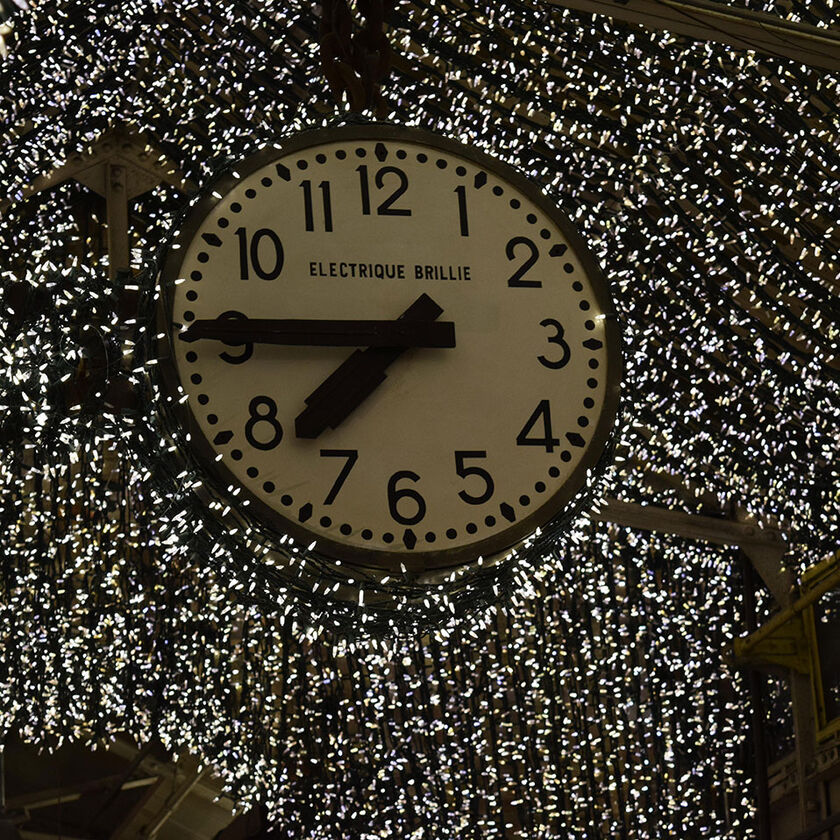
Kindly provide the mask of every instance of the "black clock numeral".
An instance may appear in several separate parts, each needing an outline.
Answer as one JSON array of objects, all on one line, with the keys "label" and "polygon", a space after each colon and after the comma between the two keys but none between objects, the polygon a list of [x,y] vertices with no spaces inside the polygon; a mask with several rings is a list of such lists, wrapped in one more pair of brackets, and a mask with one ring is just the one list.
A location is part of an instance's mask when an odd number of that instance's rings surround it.
[{"label": "black clock numeral", "polygon": [[[267,451],[277,447],[283,438],[283,428],[276,418],[277,412],[277,403],[269,397],[264,395],[258,395],[251,400],[249,406],[249,413],[250,417],[245,426],[245,437],[249,444],[254,448]],[[259,430],[260,437],[265,439],[266,429],[270,429],[271,437],[267,439],[258,440],[255,434]]]},{"label": "black clock numeral", "polygon": [[359,172],[362,209],[362,215],[370,215],[371,211],[370,198],[370,191],[368,173],[368,169],[366,165],[359,165],[355,171]]},{"label": "black clock numeral", "polygon": [[[302,181],[300,185],[304,194],[304,202],[305,230],[309,232],[314,231],[314,215],[312,189],[312,183],[309,179]],[[318,186],[322,194],[322,206],[324,221],[324,232],[333,232],[333,227],[331,206],[330,183],[324,179]]]},{"label": "black clock numeral", "polygon": [[[384,166],[377,170],[373,180],[378,190],[384,189],[385,176],[392,174],[397,176],[399,182],[395,190],[378,206],[376,211],[377,215],[410,216],[412,211],[406,208],[398,208],[392,207],[395,201],[403,195],[408,189],[408,177],[404,171],[394,166]],[[362,215],[371,215],[371,206],[368,167],[360,164],[355,171],[359,172],[362,209]]]},{"label": "black clock numeral", "polygon": [[[253,233],[248,248],[248,235],[245,227],[240,227],[235,232],[239,240],[240,277],[244,280],[249,280],[249,257],[255,274],[261,279],[270,281],[276,279],[281,273],[284,262],[284,252],[281,240],[275,231],[267,228],[262,228]],[[260,242],[267,237],[273,247],[273,266],[269,271],[263,266],[260,256]]]},{"label": "black clock numeral", "polygon": [[506,255],[509,261],[515,260],[516,256],[515,251],[518,245],[525,245],[530,251],[530,255],[508,280],[508,286],[513,287],[526,288],[524,287],[540,288],[542,285],[541,281],[533,280],[525,280],[521,278],[530,270],[537,261],[539,257],[539,250],[536,244],[529,238],[522,236],[517,236],[510,239],[506,246]]},{"label": "black clock numeral", "polygon": [[[426,514],[426,503],[418,491],[411,487],[398,488],[397,483],[402,480],[419,481],[421,477],[412,471],[406,470],[401,470],[394,473],[389,480],[387,490],[389,510],[390,514],[395,521],[406,526],[411,526],[420,522]],[[403,515],[397,509],[397,504],[406,498],[416,505],[416,511],[410,516]]]},{"label": "black clock numeral", "polygon": [[399,184],[396,190],[386,199],[381,203],[377,209],[377,214],[382,215],[390,215],[411,216],[411,210],[404,208],[392,208],[391,205],[401,196],[405,193],[408,187],[408,179],[405,173],[397,167],[387,166],[378,170],[375,176],[375,182],[378,189],[384,188],[384,175],[393,173],[399,178]]},{"label": "black clock numeral", "polygon": [[494,482],[491,475],[484,468],[477,466],[468,466],[464,463],[466,459],[486,458],[486,451],[454,451],[457,476],[464,478],[471,476],[478,476],[484,483],[484,491],[478,495],[473,495],[464,490],[458,491],[458,496],[465,502],[472,505],[479,505],[485,503],[492,497],[494,490]]},{"label": "black clock numeral", "polygon": [[[244,343],[240,345],[225,340],[224,344],[232,347],[241,346],[242,348],[240,355],[233,355],[226,351],[219,353],[219,358],[230,364],[241,364],[247,361],[252,357],[254,349],[253,343]],[[218,316],[221,319],[248,319],[244,313],[234,310],[229,310],[222,313]]]},{"label": "black clock numeral", "polygon": [[469,236],[469,231],[467,211],[466,200],[466,187],[462,185],[455,187],[454,191],[458,196],[458,204],[460,228],[460,234],[465,237]]},{"label": "black clock numeral", "polygon": [[[541,400],[537,407],[528,419],[516,439],[517,446],[540,446],[545,448],[546,452],[552,452],[555,446],[560,444],[560,440],[552,435],[549,400]],[[543,430],[543,437],[530,437],[529,434],[541,419]]]},{"label": "black clock numeral", "polygon": [[554,328],[555,334],[546,339],[548,343],[557,344],[560,348],[561,357],[556,360],[552,360],[543,355],[537,357],[539,362],[546,367],[552,369],[559,369],[565,366],[569,362],[570,356],[570,349],[568,344],[564,340],[564,329],[560,322],[552,318],[545,318],[540,323],[541,326]]},{"label": "black clock numeral", "polygon": [[335,481],[323,502],[324,505],[331,505],[341,489],[358,458],[358,450],[343,450],[321,449],[320,452],[321,457],[342,457],[346,459],[345,463],[342,467]]}]

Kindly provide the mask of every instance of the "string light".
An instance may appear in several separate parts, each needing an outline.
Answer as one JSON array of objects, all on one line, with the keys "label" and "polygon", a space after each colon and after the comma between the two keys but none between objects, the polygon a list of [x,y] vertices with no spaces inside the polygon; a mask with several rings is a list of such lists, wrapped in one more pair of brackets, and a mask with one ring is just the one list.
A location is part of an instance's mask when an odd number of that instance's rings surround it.
[{"label": "string light", "polygon": [[[67,1],[15,16],[18,41],[0,68],[3,184],[12,203],[0,219],[0,271],[5,317],[0,325],[0,695],[0,729],[53,745],[70,738],[95,744],[123,731],[207,758],[242,805],[266,801],[286,836],[298,838],[638,836],[744,837],[751,821],[745,690],[724,656],[741,625],[735,552],[578,520],[565,535],[541,533],[532,547],[468,579],[418,585],[409,596],[399,580],[361,579],[358,570],[327,568],[302,545],[276,542],[228,504],[193,463],[157,386],[153,277],[138,275],[139,309],[126,319],[121,279],[108,281],[102,202],[71,181],[21,202],[24,188],[118,124],[148,137],[196,183],[279,131],[324,124],[333,114],[318,65],[317,22],[308,3]],[[446,1],[398,8],[391,37],[402,59],[386,90],[396,121],[432,128],[499,155],[545,186],[581,229],[613,282],[626,343],[625,414],[616,443],[619,457],[598,490],[631,501],[691,511],[724,510],[731,501],[790,530],[791,561],[803,567],[834,549],[838,524],[838,309],[828,278],[838,274],[837,80],[819,71],[535,3],[517,2],[469,9]],[[134,266],[148,267],[184,203],[174,188],[163,184],[131,205]],[[819,14],[832,23],[833,6],[793,4],[792,15]],[[376,611],[376,592],[396,593],[394,616]],[[411,629],[439,614],[434,631],[423,635]]]}]

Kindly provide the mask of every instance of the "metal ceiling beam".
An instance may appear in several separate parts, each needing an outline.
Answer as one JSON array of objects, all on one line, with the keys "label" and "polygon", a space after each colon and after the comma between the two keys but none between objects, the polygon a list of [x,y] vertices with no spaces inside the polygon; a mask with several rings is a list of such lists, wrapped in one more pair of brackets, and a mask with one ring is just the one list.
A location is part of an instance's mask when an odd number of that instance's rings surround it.
[{"label": "metal ceiling beam", "polygon": [[661,533],[721,545],[739,546],[749,558],[762,580],[774,597],[781,605],[788,606],[795,581],[792,572],[783,564],[786,546],[782,533],[777,528],[672,510],[655,506],[634,504],[608,498],[591,515],[593,520],[635,529]]},{"label": "metal ceiling beam", "polygon": [[699,39],[724,43],[739,49],[752,50],[769,56],[790,60],[814,67],[831,70],[840,70],[840,32],[833,28],[826,29],[782,19],[774,15],[742,8],[737,8],[709,0],[547,0],[552,5],[607,16],[623,21],[640,24],[646,28],[658,31],[665,30]]},{"label": "metal ceiling beam", "polygon": [[20,834],[21,840],[92,840],[92,838],[84,838],[66,834],[63,833],[59,835],[55,834],[24,830],[20,830]]},{"label": "metal ceiling beam", "polygon": [[618,525],[643,530],[668,533],[677,536],[724,545],[744,546],[757,544],[762,545],[785,546],[781,532],[777,529],[710,516],[686,513],[656,506],[630,503],[608,498],[591,517],[597,521],[611,522]]},{"label": "metal ceiling beam", "polygon": [[[211,777],[205,775],[195,785],[192,793],[224,810],[232,811],[235,805],[234,800],[227,796]],[[151,756],[146,756],[139,762],[138,769],[147,776],[155,775],[174,783],[180,775],[178,766],[170,762],[161,762]],[[130,760],[137,756],[138,749],[123,738],[117,738],[108,748],[110,752],[126,760]]]},{"label": "metal ceiling beam", "polygon": [[180,806],[188,795],[208,772],[208,768],[203,768],[188,775],[178,788],[174,790],[151,820],[144,830],[143,837],[149,840],[155,840],[165,824]]},{"label": "metal ceiling beam", "polygon": [[119,790],[124,791],[147,786],[154,784],[157,780],[156,776],[127,780],[120,774],[67,786],[60,788],[35,791],[7,800],[7,808],[11,810],[33,810],[71,802],[79,800],[84,794],[108,788],[116,784]]},{"label": "metal ceiling beam", "polygon": [[50,189],[69,179],[76,180],[107,199],[109,187],[107,165],[121,167],[125,178],[125,200],[130,200],[152,189],[160,183],[167,183],[187,194],[193,194],[197,188],[172,161],[145,136],[122,129],[114,129],[101,137],[85,151],[73,154],[61,165],[49,172],[41,175],[13,195],[4,195],[0,201],[0,215],[13,204],[25,200],[42,191]]}]

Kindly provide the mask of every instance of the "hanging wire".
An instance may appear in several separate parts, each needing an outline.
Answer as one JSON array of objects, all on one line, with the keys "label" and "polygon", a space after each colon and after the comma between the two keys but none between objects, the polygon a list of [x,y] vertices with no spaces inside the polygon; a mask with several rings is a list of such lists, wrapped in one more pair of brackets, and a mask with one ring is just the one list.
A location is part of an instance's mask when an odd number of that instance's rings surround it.
[{"label": "hanging wire", "polygon": [[369,109],[382,118],[388,109],[381,88],[391,69],[391,47],[385,29],[394,4],[388,0],[360,0],[357,4],[358,12],[365,22],[360,26],[356,23],[347,0],[324,0],[321,7],[320,34],[321,67],[335,102],[340,106],[346,102],[352,112],[359,114]]}]

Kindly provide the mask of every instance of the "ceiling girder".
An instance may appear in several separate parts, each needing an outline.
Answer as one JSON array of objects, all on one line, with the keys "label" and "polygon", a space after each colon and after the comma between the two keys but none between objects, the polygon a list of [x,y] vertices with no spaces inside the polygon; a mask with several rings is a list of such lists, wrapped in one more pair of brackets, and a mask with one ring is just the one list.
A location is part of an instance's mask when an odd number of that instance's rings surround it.
[{"label": "ceiling girder", "polygon": [[606,15],[622,21],[640,24],[648,29],[665,30],[699,39],[720,42],[734,47],[829,70],[840,70],[840,32],[782,19],[774,15],[706,0],[548,0],[551,4],[590,13]]},{"label": "ceiling girder", "polygon": [[739,546],[749,558],[763,581],[778,602],[786,606],[790,601],[794,580],[792,572],[784,566],[785,544],[782,533],[777,528],[672,510],[651,505],[635,504],[607,498],[592,515],[593,520],[646,531],[663,533],[694,540],[699,540],[719,545]]}]

